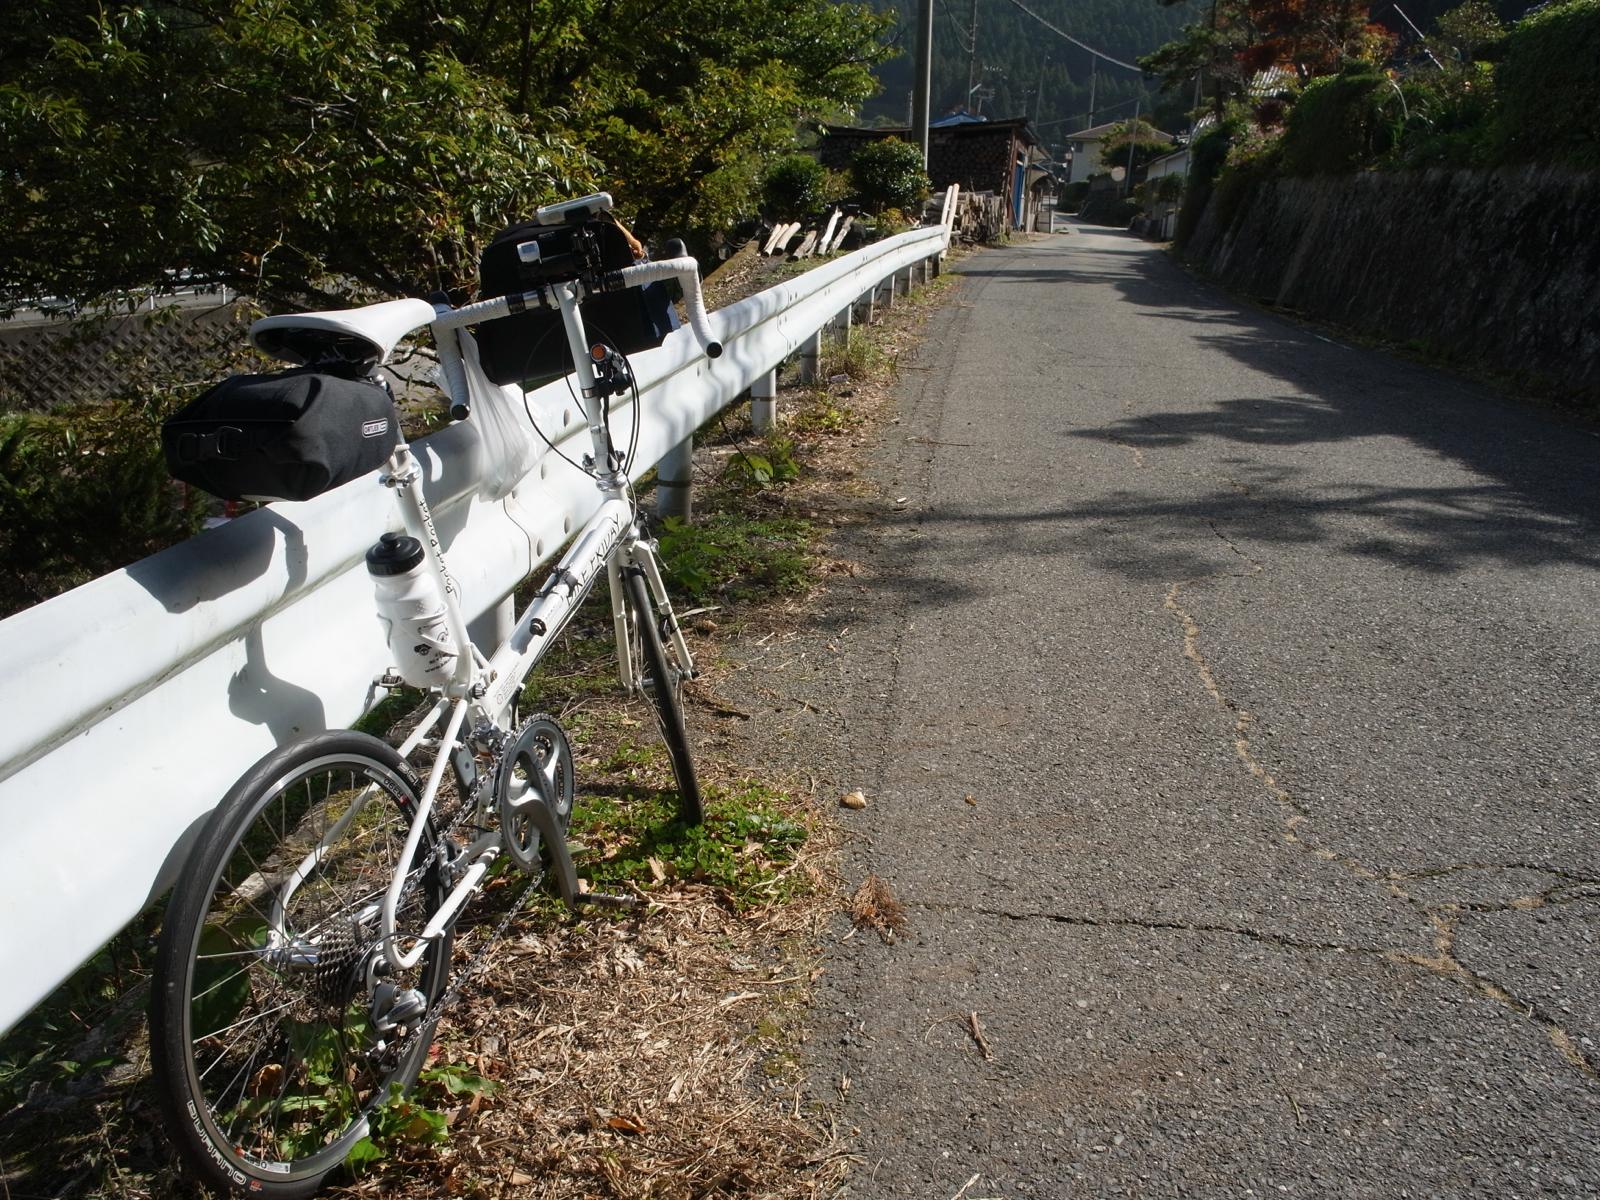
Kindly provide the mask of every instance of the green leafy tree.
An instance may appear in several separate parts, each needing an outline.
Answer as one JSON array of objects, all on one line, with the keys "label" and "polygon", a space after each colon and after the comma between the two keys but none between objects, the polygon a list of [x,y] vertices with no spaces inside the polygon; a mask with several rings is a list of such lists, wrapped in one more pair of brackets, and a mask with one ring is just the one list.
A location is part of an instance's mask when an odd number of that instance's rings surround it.
[{"label": "green leafy tree", "polygon": [[0,44],[0,242],[11,290],[90,298],[162,284],[176,270],[226,282],[270,301],[338,302],[353,289],[395,295],[457,284],[467,277],[484,229],[525,205],[590,182],[594,165],[552,117],[514,114],[495,81],[473,74],[443,48],[408,46],[396,37],[390,0],[191,0],[185,9],[65,0],[20,0],[26,10],[7,23]]},{"label": "green leafy tree", "polygon": [[1161,136],[1160,131],[1147,121],[1131,119],[1113,125],[1103,137],[1101,160],[1108,171],[1113,166],[1131,167],[1135,175],[1155,159],[1172,152],[1174,148],[1171,140]]},{"label": "green leafy tree", "polygon": [[780,159],[767,170],[762,181],[762,198],[765,215],[778,220],[805,219],[827,204],[829,197],[829,173],[816,159],[804,154],[793,154]]},{"label": "green leafy tree", "polygon": [[1600,70],[1600,0],[1572,0],[1548,6],[1518,23],[1505,39],[1504,57],[1496,69],[1495,86],[1499,107],[1493,153],[1505,161],[1559,162],[1585,169],[1600,168]]},{"label": "green leafy tree", "polygon": [[275,304],[343,304],[352,293],[411,294],[471,283],[480,244],[502,226],[549,199],[605,185],[644,230],[716,228],[751,207],[764,160],[791,144],[797,120],[842,112],[870,93],[882,21],[851,5],[819,0],[760,0],[730,7],[705,0],[530,0],[516,7],[493,0],[183,0],[182,7],[131,0],[18,0],[0,31],[0,242],[11,300],[42,293],[90,299],[169,283],[175,270],[226,282]]},{"label": "green leafy tree", "polygon": [[852,157],[849,174],[858,200],[870,212],[880,214],[890,211],[911,209],[929,195],[930,185],[924,170],[920,148],[894,137],[864,144]]}]

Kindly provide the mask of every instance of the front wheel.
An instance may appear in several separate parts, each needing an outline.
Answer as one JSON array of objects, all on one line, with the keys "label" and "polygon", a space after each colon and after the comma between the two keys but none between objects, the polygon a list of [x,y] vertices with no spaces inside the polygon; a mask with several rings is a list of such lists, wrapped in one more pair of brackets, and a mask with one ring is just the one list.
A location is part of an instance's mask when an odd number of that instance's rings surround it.
[{"label": "front wheel", "polygon": [[[382,953],[382,900],[400,864],[418,800],[417,778],[396,750],[364,734],[341,732],[321,735],[270,753],[232,788],[203,832],[172,898],[159,947],[151,1014],[151,1044],[155,1078],[168,1129],[189,1165],[213,1188],[282,1200],[311,1195],[366,1133],[371,1110],[416,1079],[429,1047],[432,1011],[448,979],[452,937],[447,929],[409,971],[392,972]],[[436,833],[428,826],[408,867],[394,926],[404,940],[419,933],[447,894],[448,871]]]},{"label": "front wheel", "polygon": [[642,653],[643,665],[647,673],[644,690],[651,701],[671,760],[679,794],[679,815],[688,824],[700,824],[704,818],[703,805],[683,719],[681,694],[683,674],[669,659],[664,646],[662,632],[643,572],[636,567],[624,570],[625,592],[635,618],[635,639]]}]

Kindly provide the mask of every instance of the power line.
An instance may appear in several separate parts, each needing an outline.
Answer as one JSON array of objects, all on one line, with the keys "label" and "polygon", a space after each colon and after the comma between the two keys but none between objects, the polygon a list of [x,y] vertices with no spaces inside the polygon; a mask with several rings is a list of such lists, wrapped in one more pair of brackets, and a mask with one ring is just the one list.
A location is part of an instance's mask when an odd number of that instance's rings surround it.
[{"label": "power line", "polygon": [[1053,24],[1018,0],[1008,0],[1012,5],[1071,43],[1105,61],[1144,75],[1143,69],[1135,64],[1126,62],[1108,55],[1096,48],[1074,37]]},{"label": "power line", "polygon": [[1121,108],[1141,103],[1143,97],[1136,98],[1098,108],[1092,113],[1082,113],[1048,121],[1034,123],[1035,128],[1042,128],[1071,122],[1097,115],[1103,115]]}]

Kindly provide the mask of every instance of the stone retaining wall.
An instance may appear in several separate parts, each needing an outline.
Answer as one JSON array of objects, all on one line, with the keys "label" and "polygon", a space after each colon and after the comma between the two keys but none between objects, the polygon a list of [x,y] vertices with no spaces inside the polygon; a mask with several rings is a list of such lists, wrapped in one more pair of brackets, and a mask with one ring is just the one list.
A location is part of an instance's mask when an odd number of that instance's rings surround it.
[{"label": "stone retaining wall", "polygon": [[1186,257],[1228,285],[1270,303],[1476,366],[1526,374],[1593,400],[1600,399],[1600,175],[1552,168],[1485,171],[1431,171],[1262,181],[1230,198],[1225,185],[1214,196],[1184,250]]}]

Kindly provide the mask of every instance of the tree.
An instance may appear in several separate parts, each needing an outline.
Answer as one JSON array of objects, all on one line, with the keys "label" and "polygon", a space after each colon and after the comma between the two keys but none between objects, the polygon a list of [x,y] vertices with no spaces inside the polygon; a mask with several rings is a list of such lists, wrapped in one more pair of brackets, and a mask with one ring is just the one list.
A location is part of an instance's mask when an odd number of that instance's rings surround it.
[{"label": "tree", "polygon": [[347,303],[351,292],[393,296],[470,285],[482,241],[548,199],[605,186],[643,228],[716,228],[751,204],[762,158],[789,143],[800,118],[834,114],[867,94],[881,22],[854,6],[821,0],[761,0],[730,7],[703,0],[433,0],[19,0],[0,32],[0,244],[10,302],[48,293],[85,300],[171,284],[175,273],[225,282],[274,304]]},{"label": "tree", "polygon": [[1130,119],[1115,125],[1105,133],[1102,143],[1101,160],[1108,170],[1115,166],[1130,167],[1135,175],[1155,159],[1173,151],[1172,139],[1163,137],[1153,125],[1138,119]]},{"label": "tree", "polygon": [[[1139,60],[1141,67],[1160,78],[1169,91],[1192,87],[1197,71],[1206,82],[1214,113],[1220,121],[1229,101],[1249,98],[1263,73],[1276,69],[1290,73],[1299,84],[1339,71],[1351,61],[1375,63],[1386,58],[1393,43],[1392,34],[1367,20],[1369,5],[1363,0],[1210,0],[1207,17],[1186,27],[1181,37]],[[1158,0],[1165,7],[1187,0]]]},{"label": "tree", "polygon": [[906,211],[921,203],[929,195],[929,181],[924,171],[921,151],[918,146],[892,137],[863,144],[852,156],[849,172],[857,199],[867,211],[878,215],[893,210]]}]

